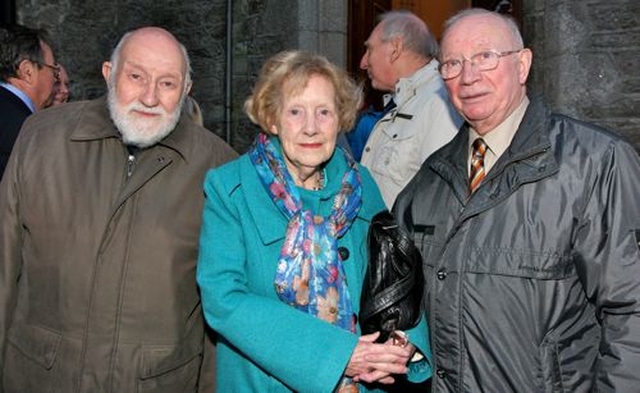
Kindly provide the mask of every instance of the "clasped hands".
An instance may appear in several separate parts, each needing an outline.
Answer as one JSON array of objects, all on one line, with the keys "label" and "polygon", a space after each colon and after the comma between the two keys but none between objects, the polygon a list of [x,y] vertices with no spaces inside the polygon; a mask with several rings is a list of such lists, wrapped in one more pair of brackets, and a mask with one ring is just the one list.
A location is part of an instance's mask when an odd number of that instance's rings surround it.
[{"label": "clasped hands", "polygon": [[346,369],[345,374],[353,379],[357,382],[368,382],[366,383],[378,382],[384,384],[391,384],[395,381],[392,374],[406,374],[408,370],[407,364],[416,351],[416,348],[408,342],[407,336],[402,332],[396,332],[398,334],[389,338],[385,343],[374,343],[379,336],[380,332],[361,336],[352,354]]}]

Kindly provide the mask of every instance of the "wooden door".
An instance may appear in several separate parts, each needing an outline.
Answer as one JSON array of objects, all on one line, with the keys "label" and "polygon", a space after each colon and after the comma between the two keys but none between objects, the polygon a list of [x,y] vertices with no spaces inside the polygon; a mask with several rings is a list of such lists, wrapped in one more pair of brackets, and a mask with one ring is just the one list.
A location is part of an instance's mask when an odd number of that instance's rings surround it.
[{"label": "wooden door", "polygon": [[444,22],[451,16],[460,10],[471,6],[471,0],[428,1],[422,0],[393,0],[393,9],[406,9],[411,11],[423,19],[436,39],[440,40]]},{"label": "wooden door", "polygon": [[349,6],[348,45],[347,60],[348,70],[357,81],[363,84],[365,92],[365,107],[372,105],[379,110],[382,109],[382,93],[372,89],[370,82],[365,72],[359,68],[360,61],[365,51],[364,43],[377,23],[377,19],[379,15],[392,9],[392,0],[350,0]]},{"label": "wooden door", "polygon": [[355,79],[364,85],[365,93],[365,107],[372,105],[378,109],[382,109],[382,93],[372,89],[367,74],[358,67],[365,50],[363,45],[376,24],[379,15],[390,10],[401,9],[407,9],[413,12],[425,21],[436,38],[439,39],[444,21],[451,15],[457,11],[470,6],[470,0],[429,1],[421,0],[350,0],[349,6],[348,44],[347,63],[348,70]]}]

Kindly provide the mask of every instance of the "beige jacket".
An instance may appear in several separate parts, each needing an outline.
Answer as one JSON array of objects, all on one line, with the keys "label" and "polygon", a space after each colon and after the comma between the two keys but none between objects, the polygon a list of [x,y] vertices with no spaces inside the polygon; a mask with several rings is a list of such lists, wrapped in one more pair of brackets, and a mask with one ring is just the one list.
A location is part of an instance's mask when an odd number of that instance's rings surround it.
[{"label": "beige jacket", "polygon": [[379,187],[387,207],[391,209],[397,196],[418,170],[426,158],[453,138],[463,120],[450,103],[448,94],[438,71],[438,63],[435,59],[409,77],[402,79],[396,84],[395,99],[397,107],[386,114],[375,126],[366,144],[362,154],[361,163],[369,169]]}]

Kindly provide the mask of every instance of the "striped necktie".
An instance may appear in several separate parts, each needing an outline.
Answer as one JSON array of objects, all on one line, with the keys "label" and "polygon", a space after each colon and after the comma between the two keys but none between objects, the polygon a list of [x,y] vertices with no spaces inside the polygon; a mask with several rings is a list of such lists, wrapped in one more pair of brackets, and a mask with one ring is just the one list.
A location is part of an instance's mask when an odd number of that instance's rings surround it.
[{"label": "striped necktie", "polygon": [[470,170],[469,183],[470,193],[473,193],[485,177],[485,170],[484,157],[487,149],[487,145],[482,138],[478,138],[473,141],[472,147],[472,154],[470,164]]}]

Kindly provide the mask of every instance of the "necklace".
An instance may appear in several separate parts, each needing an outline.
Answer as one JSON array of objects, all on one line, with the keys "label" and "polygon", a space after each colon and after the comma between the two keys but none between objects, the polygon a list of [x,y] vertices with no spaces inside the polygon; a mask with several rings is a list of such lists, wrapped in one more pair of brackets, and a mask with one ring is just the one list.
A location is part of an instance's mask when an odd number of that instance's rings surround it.
[{"label": "necklace", "polygon": [[323,189],[325,185],[325,177],[324,168],[323,170],[319,172],[317,177],[315,186],[312,187],[312,190],[317,191]]}]

